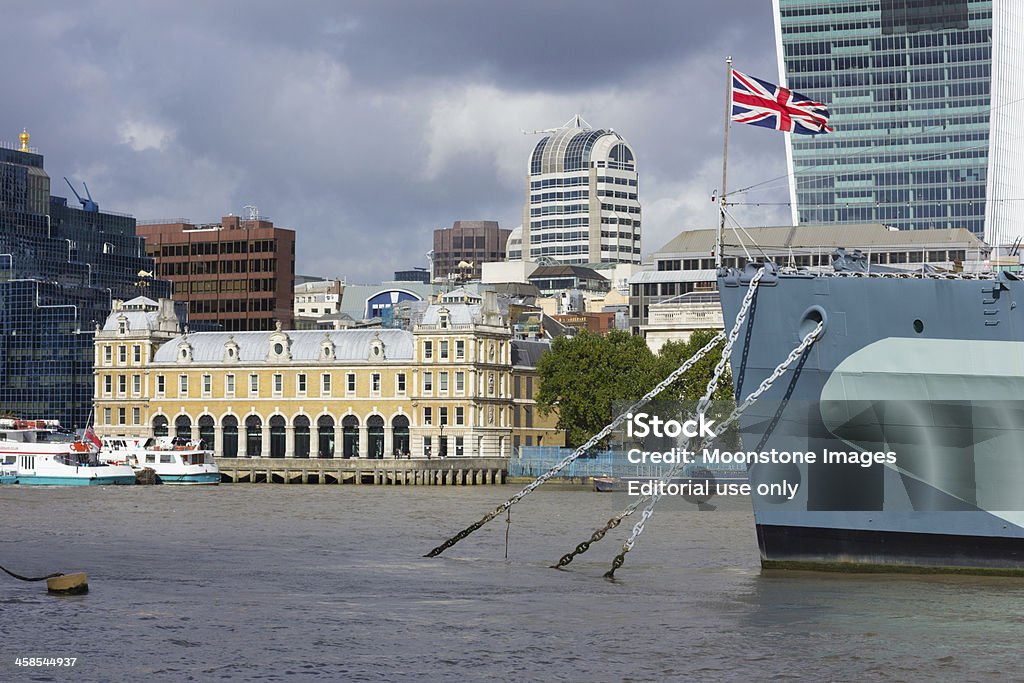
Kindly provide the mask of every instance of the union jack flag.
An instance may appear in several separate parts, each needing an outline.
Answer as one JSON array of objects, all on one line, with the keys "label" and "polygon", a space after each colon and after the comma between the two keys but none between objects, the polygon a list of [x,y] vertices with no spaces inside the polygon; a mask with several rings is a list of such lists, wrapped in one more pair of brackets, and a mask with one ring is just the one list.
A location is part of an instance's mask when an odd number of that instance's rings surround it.
[{"label": "union jack flag", "polygon": [[833,128],[828,125],[829,112],[826,105],[815,101],[801,94],[733,70],[732,105],[731,121],[739,122],[794,133],[811,135],[832,132]]}]

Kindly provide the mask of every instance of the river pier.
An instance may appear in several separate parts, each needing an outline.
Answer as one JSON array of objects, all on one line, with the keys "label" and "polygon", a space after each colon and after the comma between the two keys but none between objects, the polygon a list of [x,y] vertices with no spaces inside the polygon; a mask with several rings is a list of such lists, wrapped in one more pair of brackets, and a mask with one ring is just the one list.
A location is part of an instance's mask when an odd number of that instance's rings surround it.
[{"label": "river pier", "polygon": [[216,461],[220,469],[222,482],[229,483],[326,484],[419,486],[454,486],[495,485],[505,483],[507,459],[498,457],[463,457],[424,459],[375,459],[231,458],[217,457]]}]

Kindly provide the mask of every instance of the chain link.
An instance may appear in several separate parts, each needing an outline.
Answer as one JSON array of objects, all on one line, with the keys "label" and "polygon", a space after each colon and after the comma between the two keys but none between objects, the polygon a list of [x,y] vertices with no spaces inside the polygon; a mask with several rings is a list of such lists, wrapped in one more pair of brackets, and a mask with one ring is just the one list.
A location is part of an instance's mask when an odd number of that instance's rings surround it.
[{"label": "chain link", "polygon": [[[704,394],[697,404],[695,413],[699,414],[705,410],[721,379],[736,340],[756,297],[756,292],[765,270],[760,268],[752,278],[728,337],[727,343],[708,383]],[[571,563],[576,556],[587,551],[592,543],[601,540],[608,531],[618,526],[624,518],[634,513],[639,506],[648,499],[649,495],[639,497],[620,513],[609,520],[604,526],[594,532],[590,540],[580,543],[573,552],[565,554],[552,568],[562,568]]]},{"label": "chain link", "polygon": [[468,527],[429,552],[425,557],[434,557],[440,554],[484,525],[521,500],[596,445],[627,419],[629,415],[652,400],[691,368],[725,338],[724,332],[720,332],[695,354],[682,365],[671,373],[651,390],[629,408],[573,452],[495,509],[482,517],[479,521]]},{"label": "chain link", "polygon": [[[820,336],[824,328],[824,322],[819,322],[814,329],[805,336],[797,347],[793,349],[784,361],[778,365],[770,375],[714,430],[715,436],[706,442],[711,443],[737,421],[744,411],[772,387],[775,381],[788,371],[789,367],[801,357],[806,351]],[[661,484],[654,493],[646,497],[649,501],[640,518],[634,527],[630,536],[622,546],[622,552],[615,558],[612,568],[605,574],[606,578],[613,579],[615,570],[622,566],[625,556],[634,546],[637,539],[644,529],[646,523],[653,513],[654,508],[663,495],[664,486],[679,473],[685,463],[678,463],[661,479]],[[638,507],[639,502],[632,507]]]}]

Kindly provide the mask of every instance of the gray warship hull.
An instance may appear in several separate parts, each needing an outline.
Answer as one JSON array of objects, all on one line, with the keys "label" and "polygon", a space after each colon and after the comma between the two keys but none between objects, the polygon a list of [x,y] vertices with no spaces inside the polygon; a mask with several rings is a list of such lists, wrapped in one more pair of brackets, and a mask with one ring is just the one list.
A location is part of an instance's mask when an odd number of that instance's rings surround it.
[{"label": "gray warship hull", "polygon": [[[817,463],[757,463],[749,469],[751,485],[784,481],[801,484],[795,496],[752,495],[762,565],[854,569],[925,569],[1024,572],[1024,305],[1024,282],[1007,273],[993,279],[882,276],[838,271],[829,274],[785,273],[769,265],[729,362],[738,399],[754,390],[820,320],[825,330],[798,367],[785,374],[741,418],[743,450],[818,453]],[[754,270],[721,272],[718,284],[727,327],[736,317]],[[895,463],[822,462],[825,451],[858,454],[892,453]]]}]

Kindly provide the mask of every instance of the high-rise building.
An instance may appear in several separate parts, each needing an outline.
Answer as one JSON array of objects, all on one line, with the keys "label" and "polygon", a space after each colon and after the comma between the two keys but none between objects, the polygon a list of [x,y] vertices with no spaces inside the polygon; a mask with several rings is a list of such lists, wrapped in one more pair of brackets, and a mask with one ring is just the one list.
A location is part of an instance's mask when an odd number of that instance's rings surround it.
[{"label": "high-rise building", "polygon": [[254,213],[248,219],[230,215],[213,224],[194,224],[184,221],[139,224],[138,232],[146,238],[147,252],[156,260],[159,276],[174,282],[174,299],[188,302],[190,324],[201,323],[220,325],[224,331],[265,331],[274,329],[276,320],[287,329],[292,329],[295,269],[295,231],[274,226],[271,221]]},{"label": "high-rise building", "polygon": [[1017,38],[1024,23],[1024,5],[1010,0],[882,0],[851,2],[838,0],[774,0],[780,78],[787,87],[829,104],[835,133],[821,136],[792,135],[787,148],[794,222],[804,223],[881,223],[903,229],[964,227],[991,243],[1007,243],[1024,231],[1019,215],[1024,189],[1024,173],[1015,167],[1024,153],[1024,141],[1018,133],[1024,75],[1017,67],[1024,61],[1024,51]]},{"label": "high-rise building", "polygon": [[102,211],[87,192],[81,208],[70,206],[65,198],[50,195],[51,183],[43,165],[43,156],[28,148],[28,133],[22,132],[20,148],[0,147],[0,412],[30,419],[58,419],[66,427],[85,427],[91,417],[94,379],[93,348],[94,332],[109,316],[113,299],[131,299],[139,296],[168,297],[171,283],[153,278],[154,262],[145,256],[143,240],[136,233],[134,217]]},{"label": "high-rise building", "polygon": [[506,246],[511,230],[500,228],[496,221],[460,221],[454,221],[452,228],[437,228],[433,234],[433,277],[445,279],[449,278],[461,280],[480,280],[482,263],[501,261],[505,260]]},{"label": "high-rise building", "polygon": [[638,198],[638,178],[635,155],[631,146],[621,135],[609,129],[593,129],[577,115],[562,128],[552,131],[537,143],[530,158],[521,240],[521,253],[524,260],[535,260],[547,257],[556,261],[573,264],[596,263],[641,263],[641,207]]}]

